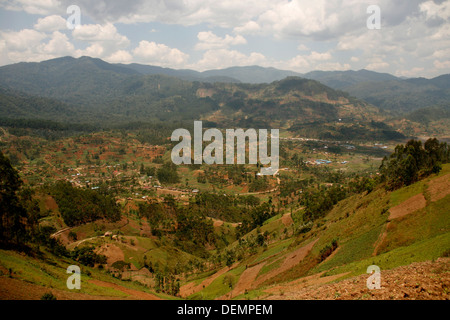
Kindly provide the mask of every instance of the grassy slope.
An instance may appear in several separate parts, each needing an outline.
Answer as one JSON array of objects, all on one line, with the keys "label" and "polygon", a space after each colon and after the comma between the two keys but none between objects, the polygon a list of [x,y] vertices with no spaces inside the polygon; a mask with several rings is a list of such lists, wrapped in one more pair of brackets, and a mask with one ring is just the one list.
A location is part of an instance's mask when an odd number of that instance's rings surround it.
[{"label": "grassy slope", "polygon": [[[74,261],[70,259],[56,257],[44,251],[42,257],[31,257],[12,251],[0,250],[0,276],[6,277],[10,277],[21,280],[25,282],[35,284],[47,288],[52,288],[72,292],[76,292],[67,288],[66,281],[69,276],[66,271],[68,266],[73,265],[79,265]],[[154,293],[143,286],[135,282],[127,282],[121,281],[110,276],[104,271],[94,268],[81,266],[81,288],[80,293],[97,297],[126,298],[130,296],[126,293],[116,288],[101,286],[91,282],[94,279],[118,285],[121,287],[146,292],[162,298],[169,298],[168,296]]]},{"label": "grassy slope", "polygon": [[[382,269],[389,269],[419,261],[431,260],[439,257],[450,248],[450,194],[435,202],[428,201],[426,207],[401,218],[389,221],[389,209],[422,192],[427,191],[427,184],[437,176],[433,176],[415,184],[390,193],[382,189],[378,189],[369,194],[356,195],[342,201],[324,218],[316,222],[310,232],[290,237],[283,233],[285,227],[279,214],[269,220],[260,228],[260,232],[268,231],[273,240],[265,249],[261,248],[253,255],[216,279],[208,287],[188,297],[194,299],[212,299],[224,296],[231,291],[225,278],[236,284],[247,266],[266,263],[259,272],[259,277],[280,267],[286,255],[303,246],[312,240],[318,239],[311,251],[299,264],[267,281],[247,294],[235,298],[256,298],[263,295],[264,287],[273,283],[286,282],[304,276],[322,272],[326,275],[349,273],[346,277],[365,273],[369,265],[376,264]],[[69,259],[60,259],[46,253],[39,259],[26,256],[10,251],[0,250],[0,270],[3,276],[7,276],[11,268],[13,277],[45,287],[66,290],[66,267],[75,263]],[[134,262],[136,267],[140,268],[145,254],[149,260],[164,262],[186,260],[193,257],[148,238],[133,235],[125,236],[127,243],[115,243],[123,250],[126,262]],[[89,280],[95,279],[114,283],[132,288],[149,292],[142,286],[132,282],[124,282],[111,277],[103,271],[92,268],[83,267],[83,293],[95,296],[126,298],[126,294],[121,291],[92,284]],[[338,241],[338,251],[320,264],[318,257],[321,250],[335,239]],[[198,284],[213,273],[208,272],[188,279]],[[84,226],[85,238],[98,234],[96,228]],[[445,165],[438,177],[450,173],[450,165]],[[257,235],[255,229],[245,237]],[[92,242],[112,241],[101,238]],[[229,249],[239,244],[235,242],[229,245]],[[378,246],[378,255],[373,255],[376,246]],[[130,239],[134,240],[135,246],[131,245]],[[380,237],[386,230],[386,237]]]},{"label": "grassy slope", "polygon": [[[413,185],[389,193],[380,188],[369,194],[356,195],[342,201],[323,219],[317,222],[309,232],[284,241],[273,243],[265,250],[260,251],[240,264],[236,270],[248,263],[256,264],[262,261],[266,263],[260,271],[257,277],[279,267],[287,254],[301,247],[313,239],[319,239],[306,258],[294,267],[263,283],[261,287],[253,289],[246,295],[241,295],[235,298],[256,298],[262,294],[264,287],[273,283],[284,282],[321,272],[327,275],[339,274],[348,272],[347,277],[365,273],[368,266],[374,264],[382,269],[389,269],[419,261],[434,260],[450,249],[450,194],[435,202],[428,201],[426,207],[400,218],[389,221],[389,209],[422,192],[426,193],[429,181],[450,173],[450,165],[445,165],[438,176],[434,175]],[[222,277],[200,292],[191,298],[216,298],[231,291],[221,282]],[[338,251],[323,262],[318,259],[321,249],[331,243],[334,239],[338,239]],[[265,223],[260,232],[280,231],[284,228],[278,216]],[[378,253],[374,256],[375,246],[378,246]],[[255,229],[249,234],[256,234]],[[238,245],[234,242],[230,247]],[[386,230],[386,236],[381,237]]]}]

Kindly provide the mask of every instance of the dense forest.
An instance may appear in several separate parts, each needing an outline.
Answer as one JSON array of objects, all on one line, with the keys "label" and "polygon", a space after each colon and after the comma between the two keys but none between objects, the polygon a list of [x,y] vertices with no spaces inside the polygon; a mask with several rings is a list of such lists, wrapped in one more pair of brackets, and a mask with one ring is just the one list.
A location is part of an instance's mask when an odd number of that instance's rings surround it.
[{"label": "dense forest", "polygon": [[[98,59],[84,57],[79,59],[63,58],[35,64],[18,64],[0,68],[0,124],[14,131],[18,135],[38,135],[50,139],[95,131],[120,129],[127,130],[139,130],[142,138],[160,143],[171,134],[161,137],[177,123],[191,123],[195,120],[201,119],[211,126],[222,128],[240,127],[245,128],[270,128],[286,126],[294,134],[316,138],[345,140],[356,137],[363,139],[396,140],[405,138],[389,126],[374,126],[369,119],[384,117],[378,109],[341,91],[332,89],[314,80],[297,77],[290,77],[270,83],[257,84],[189,81],[166,75],[140,73],[128,67],[109,64]],[[183,125],[177,128],[187,128]]]},{"label": "dense forest", "polygon": [[121,215],[119,207],[116,205],[115,200],[112,196],[102,194],[96,190],[75,188],[68,182],[63,182],[59,181],[48,188],[48,192],[53,196],[57,203],[59,210],[64,221],[69,226],[73,226],[90,222],[103,218],[115,222],[120,220]]},{"label": "dense forest", "polygon": [[389,157],[385,157],[380,168],[382,179],[385,182],[388,189],[392,190],[409,185],[433,173],[439,173],[442,168],[442,164],[450,162],[450,151],[447,143],[440,143],[436,138],[427,140],[423,145],[421,141],[415,140],[410,140],[404,145],[397,145],[394,152]]}]

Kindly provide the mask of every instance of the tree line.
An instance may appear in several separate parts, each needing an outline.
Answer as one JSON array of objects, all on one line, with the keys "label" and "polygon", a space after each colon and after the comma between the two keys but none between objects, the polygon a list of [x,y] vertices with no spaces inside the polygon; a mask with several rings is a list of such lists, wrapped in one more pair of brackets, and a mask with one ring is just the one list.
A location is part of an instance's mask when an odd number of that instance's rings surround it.
[{"label": "tree line", "polygon": [[414,183],[428,176],[433,173],[440,173],[443,164],[450,162],[450,151],[447,143],[441,143],[435,138],[430,138],[424,143],[418,140],[410,140],[404,145],[397,145],[393,153],[388,157],[385,156],[380,167],[381,181],[384,182],[388,190],[394,190]]}]

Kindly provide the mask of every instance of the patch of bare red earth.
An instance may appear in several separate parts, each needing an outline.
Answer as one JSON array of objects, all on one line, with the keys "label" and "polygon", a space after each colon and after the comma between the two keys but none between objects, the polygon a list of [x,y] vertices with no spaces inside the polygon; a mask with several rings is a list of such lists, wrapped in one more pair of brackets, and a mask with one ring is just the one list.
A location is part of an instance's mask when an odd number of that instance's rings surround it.
[{"label": "patch of bare red earth", "polygon": [[287,213],[282,216],[282,222],[286,227],[289,226],[294,223],[294,222],[291,216],[291,213]]},{"label": "patch of bare red earth", "polygon": [[236,263],[235,264],[229,267],[222,268],[222,269],[212,275],[201,282],[200,284],[196,285],[195,282],[191,282],[185,285],[180,288],[180,293],[181,297],[187,297],[195,293],[200,291],[208,286],[216,279],[223,274],[227,272],[235,267]]},{"label": "patch of bare red earth", "polygon": [[92,283],[99,286],[110,288],[120,291],[124,292],[125,294],[129,295],[130,299],[137,300],[161,300],[160,298],[152,294],[145,292],[127,288],[113,283],[101,281],[99,280],[88,280]]},{"label": "patch of bare red earth", "polygon": [[258,277],[260,271],[266,263],[266,261],[263,261],[257,264],[251,266],[246,269],[242,274],[233,290],[229,293],[217,299],[220,300],[229,299],[238,295],[243,294],[246,290],[250,290],[259,286],[268,280],[292,268],[297,265],[300,261],[304,259],[311,250],[314,245],[318,240],[318,238],[308,244],[292,252],[285,255],[282,263],[280,267],[274,270],[272,270],[263,275]]},{"label": "patch of bare red earth", "polygon": [[292,268],[301,262],[308,254],[319,239],[317,239],[300,248],[286,255],[284,260],[280,267],[276,269],[272,270],[257,278],[253,284],[254,288],[262,284],[266,281]]},{"label": "patch of bare red earth", "polygon": [[59,300],[125,300],[160,300],[160,298],[152,294],[124,287],[117,284],[96,280],[90,280],[88,281],[98,286],[112,288],[128,295],[128,296],[124,298],[108,296],[95,296],[73,291],[74,292],[51,288],[44,287],[35,284],[12,278],[4,277],[0,277],[0,300],[40,300],[43,295],[47,293],[51,293]]},{"label": "patch of bare red earth", "polygon": [[402,266],[391,270],[381,270],[381,289],[368,289],[366,284],[367,278],[371,275],[366,274],[354,277],[337,282],[329,283],[338,279],[346,274],[343,274],[325,277],[321,278],[319,274],[296,280],[292,282],[281,285],[277,285],[264,290],[269,294],[264,298],[276,300],[357,300],[361,299],[366,300],[450,300],[450,258],[440,258],[435,261],[417,262],[406,266]]},{"label": "patch of bare red earth", "polygon": [[450,194],[450,174],[448,174],[441,177],[434,179],[428,183],[428,191],[430,194],[431,201],[437,201],[443,198],[447,195]]},{"label": "patch of bare red earth", "polygon": [[245,292],[246,289],[250,289],[254,283],[261,269],[265,264],[266,263],[261,263],[249,268],[248,268],[243,272],[238,281],[236,285],[231,292],[219,298],[219,300],[228,299],[235,297]]},{"label": "patch of bare red earth", "polygon": [[421,193],[419,194],[414,196],[410,198],[398,205],[394,207],[389,210],[390,211],[389,220],[391,220],[402,217],[418,210],[426,207],[426,200],[423,194]]}]

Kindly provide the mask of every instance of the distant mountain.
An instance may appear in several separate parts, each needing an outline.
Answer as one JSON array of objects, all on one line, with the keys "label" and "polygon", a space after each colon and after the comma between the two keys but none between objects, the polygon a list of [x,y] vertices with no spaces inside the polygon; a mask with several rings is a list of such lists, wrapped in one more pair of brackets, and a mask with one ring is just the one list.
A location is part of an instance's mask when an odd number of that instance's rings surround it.
[{"label": "distant mountain", "polygon": [[63,119],[66,120],[71,118],[74,113],[81,114],[82,110],[71,107],[64,103],[58,100],[49,98],[32,96],[21,92],[0,88],[0,118],[16,119],[35,118],[33,119],[59,120]]},{"label": "distant mountain", "polygon": [[184,70],[178,70],[169,68],[165,68],[157,66],[145,65],[134,63],[132,64],[116,64],[117,66],[130,69],[140,74],[149,75],[155,75],[157,74],[170,76],[179,78],[184,80],[193,81],[198,81],[203,78],[200,72],[195,71],[186,69]]},{"label": "distant mountain", "polygon": [[419,78],[413,78],[405,80],[406,82],[411,83],[417,85],[434,87],[442,89],[450,89],[450,74],[446,74],[431,79]]},{"label": "distant mountain", "polygon": [[402,79],[385,73],[381,73],[365,70],[357,71],[338,71],[332,72],[316,71],[305,74],[304,77],[316,80],[335,89],[343,90],[358,98],[366,101],[383,109],[393,111],[401,114],[410,112],[414,110],[448,102],[450,99],[450,75],[442,75],[433,79],[417,78]]},{"label": "distant mountain", "polygon": [[322,83],[335,89],[345,90],[347,88],[362,82],[383,82],[388,81],[399,80],[401,79],[386,73],[379,73],[363,69],[362,70],[356,71],[351,70],[349,71],[314,71],[304,74],[303,77],[310,79],[316,80]]},{"label": "distant mountain", "polygon": [[270,82],[281,80],[289,76],[302,76],[302,74],[290,71],[281,70],[273,68],[266,68],[257,66],[232,67],[224,69],[210,70],[202,72],[186,69],[179,70],[139,64],[117,64],[119,67],[128,68],[143,74],[161,74],[176,77],[184,80],[193,81],[213,82],[244,83],[272,83]]},{"label": "distant mountain", "polygon": [[424,108],[418,109],[406,115],[404,118],[408,120],[423,124],[428,124],[432,122],[446,119],[450,119],[450,103],[447,104],[432,106]]},{"label": "distant mountain", "polygon": [[111,64],[101,60],[88,57],[82,57],[77,59],[70,57],[64,57],[36,63],[22,63],[6,66],[0,68],[0,86],[37,95],[59,99],[64,102],[73,103],[76,99],[79,106],[87,106],[93,103],[97,105],[104,105],[127,93],[121,91],[132,83],[136,83],[142,80],[142,76],[163,75],[189,81],[216,83],[234,83],[267,84],[293,76],[316,80],[331,88],[348,92],[353,96],[383,109],[400,114],[405,114],[421,108],[441,104],[450,100],[450,75],[442,75],[433,79],[417,78],[404,79],[385,73],[380,73],[367,70],[350,71],[314,71],[303,75],[295,72],[257,66],[235,67],[217,70],[209,70],[202,72],[186,69],[175,69],[139,64]]},{"label": "distant mountain", "polygon": [[202,72],[203,75],[208,77],[213,76],[223,76],[236,79],[244,83],[270,83],[281,80],[287,77],[294,76],[301,77],[304,75],[292,71],[288,71],[271,68],[266,68],[258,66],[247,66],[245,67],[233,67],[224,69],[216,70],[211,70]]},{"label": "distant mountain", "polygon": [[[287,129],[304,136],[333,139],[376,138],[382,140],[403,137],[389,127],[381,124],[386,115],[381,114],[378,109],[364,102],[351,97],[345,92],[333,89],[317,81],[298,77],[289,77],[269,83],[213,83],[206,81],[187,81],[173,76],[182,73],[186,78],[205,79],[225,80],[235,76],[247,81],[250,74],[261,81],[282,77],[289,72],[269,68],[253,67],[239,67],[198,73],[188,70],[177,70],[138,65],[124,65],[110,64],[98,59],[83,57],[76,59],[67,57],[36,63],[20,63],[0,68],[0,87],[7,93],[4,98],[5,103],[0,110],[12,110],[8,118],[37,118],[76,123],[94,124],[99,127],[138,121],[156,121],[168,123],[198,119],[209,121],[209,125],[221,127],[269,128],[274,127]],[[12,108],[10,101],[19,101]]]}]

